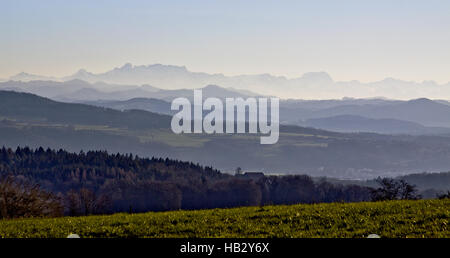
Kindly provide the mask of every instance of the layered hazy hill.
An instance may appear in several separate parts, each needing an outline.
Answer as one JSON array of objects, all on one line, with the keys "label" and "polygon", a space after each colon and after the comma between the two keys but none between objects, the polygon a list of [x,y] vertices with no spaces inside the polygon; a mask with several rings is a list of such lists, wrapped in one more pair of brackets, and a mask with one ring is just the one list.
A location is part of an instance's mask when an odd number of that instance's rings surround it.
[{"label": "layered hazy hill", "polygon": [[[344,100],[342,104],[335,100],[331,100],[327,105],[322,100],[315,104],[309,102],[304,105],[300,103],[294,106],[292,102],[281,101],[280,115],[281,123],[286,124],[303,126],[342,132],[370,132],[388,134],[409,134],[418,135],[423,134],[427,135],[432,134],[450,134],[450,106],[436,101],[428,100],[396,101],[383,101],[383,104],[374,100],[367,100],[367,102],[358,99],[351,105],[346,104],[350,100]],[[99,106],[111,108],[119,110],[138,109],[164,114],[173,115],[176,111],[170,110],[170,103],[164,100],[152,98],[135,98],[124,101],[87,101],[83,103]],[[332,105],[332,107],[323,108],[323,106]],[[373,103],[375,104],[362,104],[364,103]]]},{"label": "layered hazy hill", "polygon": [[[31,93],[50,98],[60,100],[71,102],[93,101],[100,100],[128,100],[132,98],[154,98],[169,101],[175,98],[182,97],[193,99],[193,89],[187,89],[167,90],[154,87],[150,85],[125,85],[102,83],[104,82],[91,83],[77,79],[66,81],[55,81],[35,80],[26,82],[20,81],[14,81],[0,82],[0,90],[7,90]],[[214,97],[220,98],[235,97],[240,97],[244,98],[262,95],[260,94],[244,90],[238,90],[234,88],[226,88],[215,85],[207,85],[202,87],[198,87],[195,89],[202,89],[203,98]]]},{"label": "layered hazy hill", "polygon": [[248,90],[264,95],[271,95],[285,98],[308,99],[332,99],[345,97],[364,98],[379,96],[396,99],[412,99],[425,97],[450,99],[450,83],[439,84],[433,81],[414,82],[388,78],[379,81],[367,83],[356,81],[335,81],[327,72],[318,72],[306,73],[296,78],[289,78],[267,74],[228,76],[221,74],[211,74],[200,72],[193,72],[182,66],[165,65],[159,64],[136,66],[128,63],[122,66],[103,73],[92,73],[82,69],[72,75],[59,78],[41,76],[25,73],[18,74],[9,78],[10,80],[21,81],[41,80],[62,81],[81,80],[92,83],[102,82],[111,84],[138,85],[148,84],[161,89],[190,89],[197,88],[207,85],[218,85],[226,88],[230,87],[242,90]]},{"label": "layered hazy hill", "polygon": [[134,129],[167,128],[170,123],[170,117],[140,110],[131,110],[121,111],[80,104],[62,103],[54,101],[34,95],[25,93],[19,93],[8,91],[0,91],[0,116],[5,119],[4,122],[17,122],[71,125],[85,125]]},{"label": "layered hazy hill", "polygon": [[[432,100],[423,98],[404,101],[381,98],[357,99],[350,98],[319,100],[280,100],[280,123],[310,127],[343,132],[372,132],[390,134],[446,134],[450,132],[450,103],[444,100]],[[91,83],[77,79],[61,82],[55,81],[11,81],[0,83],[0,89],[32,93],[60,101],[81,103],[121,110],[139,109],[162,114],[174,114],[170,109],[170,103],[174,98],[185,97],[192,101],[193,95],[193,89],[164,90],[148,85],[130,85],[110,84],[101,82]],[[238,97],[245,98],[262,96],[257,93],[231,88],[225,88],[215,85],[208,85],[202,88],[203,97],[234,98]]]},{"label": "layered hazy hill", "polygon": [[111,152],[132,153],[142,156],[166,157],[197,162],[231,172],[238,166],[247,171],[262,171],[268,173],[294,173],[357,179],[375,177],[381,175],[399,175],[416,172],[429,171],[446,171],[450,166],[450,138],[446,136],[412,136],[402,135],[396,136],[362,133],[338,133],[315,129],[295,126],[282,126],[279,143],[272,145],[260,145],[260,135],[238,134],[229,135],[186,134],[176,135],[170,131],[170,116],[161,115],[141,110],[122,111],[82,104],[58,102],[31,94],[6,91],[0,91],[0,145],[12,147],[20,146],[62,148],[70,151],[91,150],[107,150]]},{"label": "layered hazy hill", "polygon": [[[435,101],[428,99],[423,98],[406,101],[380,101],[376,103],[364,103],[359,100],[352,103],[348,101],[340,105],[336,104],[328,107],[316,107],[310,102],[307,108],[300,103],[293,107],[291,102],[281,114],[285,114],[283,121],[288,123],[297,124],[301,124],[310,121],[312,126],[319,117],[323,121],[327,119],[331,122],[337,123],[341,121],[338,117],[347,116],[346,121],[352,123],[356,122],[365,123],[367,127],[369,122],[377,122],[381,125],[385,122],[390,122],[381,119],[401,120],[415,123],[423,126],[434,127],[450,127],[450,107],[446,101]],[[371,118],[372,120],[361,120],[360,118]],[[403,127],[408,124],[403,123]],[[375,121],[372,119],[378,119]]]}]

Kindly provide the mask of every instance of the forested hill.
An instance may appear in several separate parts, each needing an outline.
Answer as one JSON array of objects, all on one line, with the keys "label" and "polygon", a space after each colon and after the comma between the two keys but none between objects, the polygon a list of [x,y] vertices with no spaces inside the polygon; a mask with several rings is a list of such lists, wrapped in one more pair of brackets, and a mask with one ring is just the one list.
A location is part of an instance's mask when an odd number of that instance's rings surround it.
[{"label": "forested hill", "polygon": [[[0,90],[0,118],[16,120],[23,122],[35,123],[37,122],[66,125],[94,125],[134,129],[170,129],[171,116],[137,109],[133,109],[121,111],[114,109],[83,104],[58,102],[50,99],[33,94],[11,91],[4,91]],[[332,136],[344,135],[345,134],[330,132],[324,130],[294,126],[281,126],[283,131],[290,133],[316,134]]]},{"label": "forested hill", "polygon": [[[128,154],[110,154],[106,151],[92,151],[76,153],[71,153],[61,149],[57,151],[56,150],[39,148],[34,150],[27,147],[22,148],[18,147],[15,151],[4,147],[0,149],[0,174],[6,174],[19,175],[43,183],[46,188],[56,191],[65,191],[80,184],[90,186],[97,190],[103,183],[111,179],[130,179],[135,180],[174,181],[181,180],[191,184],[201,183],[202,179],[215,180],[227,177],[227,175],[221,173],[217,170],[210,167],[204,167],[194,163],[168,159],[158,158],[142,158]],[[45,185],[47,182],[52,182],[51,184]]]},{"label": "forested hill", "polygon": [[128,154],[109,154],[105,151],[92,151],[76,153],[39,148],[35,150],[25,147],[14,150],[6,148],[0,149],[0,176],[9,175],[21,180],[25,180],[38,184],[43,188],[56,194],[65,200],[66,213],[71,215],[127,211],[131,210],[138,212],[155,210],[191,209],[229,207],[268,204],[278,204],[347,201],[361,201],[370,199],[369,188],[351,185],[345,186],[338,186],[320,182],[315,184],[309,176],[261,177],[233,176],[221,173],[217,170],[188,162],[156,158],[141,158]]},{"label": "forested hill", "polygon": [[26,121],[68,124],[77,124],[107,126],[136,129],[167,128],[171,125],[169,116],[138,110],[133,110],[121,111],[105,108],[81,104],[66,103],[58,102],[32,94],[9,91],[0,91],[0,117],[22,120]]}]

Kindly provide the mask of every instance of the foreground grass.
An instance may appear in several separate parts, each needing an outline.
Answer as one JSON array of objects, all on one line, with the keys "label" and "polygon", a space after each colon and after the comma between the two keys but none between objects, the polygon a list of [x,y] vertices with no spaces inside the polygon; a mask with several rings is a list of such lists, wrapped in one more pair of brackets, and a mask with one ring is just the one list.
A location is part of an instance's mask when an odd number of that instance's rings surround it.
[{"label": "foreground grass", "polygon": [[0,220],[0,237],[65,237],[71,233],[75,233],[83,237],[156,237],[160,238],[175,237],[365,237],[370,234],[375,233],[383,237],[450,237],[450,232],[448,227],[450,216],[450,200],[439,200],[399,201],[368,203],[339,203],[327,204],[251,207],[190,211],[154,212],[142,214],[118,214],[107,216],[69,217],[49,219],[32,219]]}]

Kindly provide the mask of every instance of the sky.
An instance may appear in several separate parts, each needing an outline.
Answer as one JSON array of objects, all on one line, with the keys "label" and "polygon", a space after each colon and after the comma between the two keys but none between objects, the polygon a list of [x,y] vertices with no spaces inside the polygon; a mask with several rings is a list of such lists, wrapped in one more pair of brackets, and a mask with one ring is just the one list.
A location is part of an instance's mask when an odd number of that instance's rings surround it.
[{"label": "sky", "polygon": [[130,0],[126,1],[102,0],[92,1],[0,0],[0,78],[6,78],[20,72],[59,77],[71,74],[82,68],[95,73],[104,72],[129,62],[139,66],[156,63],[186,66],[191,71],[223,74],[228,75],[269,73],[290,78],[298,77],[307,72],[325,71],[338,81],[357,80],[364,82],[381,80],[387,77],[413,81],[433,80],[439,83],[450,82],[450,1],[381,0],[301,1],[236,1],[232,0],[210,1],[144,1]]}]

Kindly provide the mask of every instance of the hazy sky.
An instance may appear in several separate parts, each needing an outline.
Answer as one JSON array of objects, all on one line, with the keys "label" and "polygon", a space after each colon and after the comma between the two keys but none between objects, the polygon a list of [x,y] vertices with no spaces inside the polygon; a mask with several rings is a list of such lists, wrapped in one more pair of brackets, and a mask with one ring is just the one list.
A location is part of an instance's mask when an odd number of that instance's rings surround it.
[{"label": "hazy sky", "polygon": [[406,80],[434,80],[441,83],[450,81],[450,1],[391,1],[376,0],[370,1],[230,1],[166,1],[94,1],[0,0],[0,78],[5,78],[22,71],[44,75],[61,76],[71,74],[82,68],[92,72],[102,72],[129,62],[138,65],[157,63],[179,65],[185,65],[189,70],[230,75],[264,73],[297,77],[306,72],[327,71],[335,80],[351,80],[372,81],[390,77]]}]

